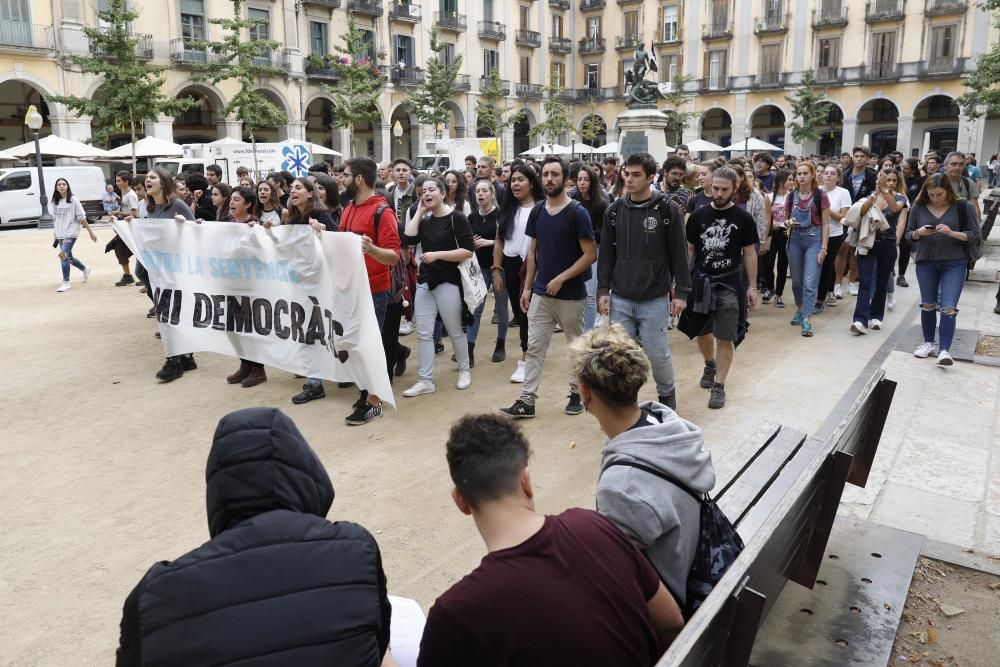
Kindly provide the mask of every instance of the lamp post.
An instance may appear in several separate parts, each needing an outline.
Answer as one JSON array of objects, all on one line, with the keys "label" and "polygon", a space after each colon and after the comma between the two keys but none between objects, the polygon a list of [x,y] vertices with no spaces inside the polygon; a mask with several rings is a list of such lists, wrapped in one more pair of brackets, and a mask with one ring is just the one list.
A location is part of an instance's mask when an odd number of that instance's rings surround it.
[{"label": "lamp post", "polygon": [[397,139],[397,144],[401,145],[401,138],[403,134],[403,129],[399,120],[397,119],[394,124],[392,128],[392,135]]},{"label": "lamp post", "polygon": [[35,147],[35,158],[38,175],[38,183],[40,191],[39,199],[41,207],[41,214],[38,219],[38,228],[43,229],[53,228],[53,219],[49,212],[41,156],[39,132],[44,122],[42,116],[32,104],[28,110],[25,119],[25,124],[33,131]]}]

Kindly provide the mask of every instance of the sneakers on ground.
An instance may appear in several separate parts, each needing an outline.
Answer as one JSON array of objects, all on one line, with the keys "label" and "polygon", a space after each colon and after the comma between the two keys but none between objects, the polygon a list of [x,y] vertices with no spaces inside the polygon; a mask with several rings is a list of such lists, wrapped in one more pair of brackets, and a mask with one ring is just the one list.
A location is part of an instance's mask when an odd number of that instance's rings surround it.
[{"label": "sneakers on ground", "polygon": [[833,296],[837,299],[843,299],[843,292],[842,285],[839,283],[834,286],[833,292]]},{"label": "sneakers on ground", "polygon": [[894,293],[887,294],[887,308],[891,311],[895,310],[896,304],[896,298]]},{"label": "sneakers on ground", "polygon": [[456,384],[456,389],[461,390],[465,390],[471,386],[471,373],[468,371],[459,371],[459,375]]},{"label": "sneakers on ground", "polygon": [[147,312],[146,317],[149,319],[155,318],[156,314],[155,307],[151,307]]},{"label": "sneakers on ground", "polygon": [[526,361],[518,361],[517,366],[515,372],[511,375],[510,380],[511,383],[522,383],[525,381],[525,377]]},{"label": "sneakers on ground", "polygon": [[670,408],[676,412],[676,389],[669,391],[669,394],[662,396],[658,396],[658,402]]},{"label": "sneakers on ground", "polygon": [[168,357],[163,366],[156,374],[156,378],[165,383],[171,382],[183,376],[185,370],[181,362],[181,358],[177,357]]},{"label": "sneakers on ground", "polygon": [[584,412],[584,407],[579,394],[572,391],[568,398],[568,402],[565,408],[565,413],[568,415],[578,415]]},{"label": "sneakers on ground", "polygon": [[325,390],[322,384],[305,383],[301,392],[293,396],[291,399],[294,404],[303,404],[314,400],[321,399],[326,397]]},{"label": "sneakers on ground", "polygon": [[498,324],[498,314],[495,309],[494,311],[491,320],[492,325],[493,324]]},{"label": "sneakers on ground", "polygon": [[803,319],[801,326],[801,335],[804,337],[810,337],[814,336],[812,327],[810,321],[807,319]]},{"label": "sneakers on ground", "polygon": [[708,407],[711,409],[720,409],[725,406],[726,398],[724,385],[718,383],[714,383],[711,389],[710,396],[708,403]]},{"label": "sneakers on ground", "polygon": [[902,287],[909,287],[909,284],[904,275],[899,275],[896,280],[896,285]]},{"label": "sneakers on ground", "polygon": [[415,397],[420,395],[434,393],[436,388],[434,383],[426,380],[420,380],[402,393],[404,397]]},{"label": "sneakers on ground", "polygon": [[954,363],[953,359],[948,350],[940,350],[937,356],[937,364],[941,366],[950,366]]},{"label": "sneakers on ground", "polygon": [[864,323],[859,321],[854,321],[849,329],[854,333],[858,335],[863,335],[867,333],[867,327]]},{"label": "sneakers on ground", "polygon": [[859,291],[859,283],[850,282],[848,286],[848,291],[849,295],[853,296],[857,296]]},{"label": "sneakers on ground", "polygon": [[913,355],[919,358],[926,358],[932,354],[934,350],[935,346],[933,342],[923,342],[919,347],[914,350]]},{"label": "sneakers on ground", "polygon": [[797,310],[791,321],[788,323],[792,326],[800,326],[804,318],[804,314],[802,310]]},{"label": "sneakers on ground", "polygon": [[83,275],[81,283],[87,283],[92,272],[92,267],[85,267],[83,271]]},{"label": "sneakers on ground", "polygon": [[445,347],[442,342],[436,341],[434,344],[434,349],[435,355],[437,355],[445,351]]},{"label": "sneakers on ground", "polygon": [[55,291],[59,292],[65,292],[70,290],[71,289],[71,285],[68,281],[66,282],[61,283],[60,287]]},{"label": "sneakers on ground", "polygon": [[181,365],[184,371],[190,371],[197,370],[198,366],[192,354],[187,354],[180,357]]},{"label": "sneakers on ground", "polygon": [[372,405],[366,401],[356,406],[354,412],[345,419],[346,424],[354,426],[359,425],[363,425],[380,418],[383,416],[382,404]]},{"label": "sneakers on ground", "polygon": [[399,336],[405,336],[413,333],[414,328],[412,323],[404,319],[401,323],[399,329]]},{"label": "sneakers on ground", "polygon": [[561,324],[557,323],[556,323],[553,329],[554,333],[559,333],[563,331]]},{"label": "sneakers on ground", "polygon": [[499,412],[515,419],[535,418],[535,406],[518,399],[508,408],[500,408]]},{"label": "sneakers on ground", "polygon": [[774,305],[779,308],[784,308],[785,304],[781,295],[776,295],[774,299]]},{"label": "sneakers on ground", "polygon": [[116,286],[126,286],[134,284],[135,282],[134,278],[129,274],[123,274],[122,278],[118,281],[113,284]]},{"label": "sneakers on ground", "polygon": [[761,297],[763,303],[769,303],[773,297],[773,293],[771,289],[765,288],[762,293]]},{"label": "sneakers on ground", "polygon": [[816,315],[822,314],[825,310],[825,302],[818,302],[814,304],[813,314]]},{"label": "sneakers on ground", "polygon": [[706,363],[699,383],[702,388],[709,389],[713,387],[715,378],[716,377],[717,367],[716,362],[712,361]]},{"label": "sneakers on ground", "polygon": [[408,359],[411,353],[411,349],[409,347],[400,345],[397,352],[397,357],[394,369],[394,375],[397,377],[401,376],[405,373]]},{"label": "sneakers on ground", "polygon": [[828,307],[833,307],[837,306],[837,297],[831,293],[826,297],[825,304]]},{"label": "sneakers on ground", "polygon": [[869,329],[874,330],[882,330],[882,321],[878,319],[871,319],[868,324]]}]

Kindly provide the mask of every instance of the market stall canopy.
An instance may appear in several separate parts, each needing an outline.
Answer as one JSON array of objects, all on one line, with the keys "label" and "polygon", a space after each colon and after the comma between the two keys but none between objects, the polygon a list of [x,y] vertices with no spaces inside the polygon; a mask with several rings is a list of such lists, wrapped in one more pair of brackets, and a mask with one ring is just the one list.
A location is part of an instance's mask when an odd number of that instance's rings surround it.
[{"label": "market stall canopy", "polygon": [[721,152],[725,150],[723,147],[708,141],[701,139],[697,139],[687,144],[690,153],[715,152]]},{"label": "market stall canopy", "polygon": [[547,155],[567,155],[571,153],[571,148],[558,144],[541,144],[541,145],[531,148],[521,153],[522,156],[535,157],[543,157]]},{"label": "market stall canopy", "polygon": [[[67,139],[54,135],[50,135],[40,139],[39,144],[41,155],[53,157],[80,158],[104,158],[109,156],[107,152],[88,144]],[[19,158],[23,158],[35,155],[35,142],[31,141],[7,150],[7,152]]]},{"label": "market stall canopy", "polygon": [[593,153],[604,154],[620,154],[620,142],[614,141],[598,147],[594,149]]},{"label": "market stall canopy", "polygon": [[737,142],[723,149],[724,151],[737,152],[766,151],[781,151],[784,149],[759,139],[751,137],[743,141]]},{"label": "market stall canopy", "polygon": [[[162,157],[171,157],[183,155],[183,146],[155,137],[146,137],[136,142],[135,149],[135,156],[139,158]],[[130,142],[107,152],[109,157],[131,159],[132,155],[132,146]]]},{"label": "market stall canopy", "polygon": [[330,148],[325,147],[321,145],[310,143],[310,150],[313,156],[319,155],[323,156],[342,157],[342,153],[339,152]]},{"label": "market stall canopy", "polygon": [[241,141],[241,140],[229,137],[224,137],[224,138],[205,144],[208,146],[233,145],[250,145],[249,143]]},{"label": "market stall canopy", "polygon": [[0,161],[17,161],[22,159],[7,151],[0,150]]}]

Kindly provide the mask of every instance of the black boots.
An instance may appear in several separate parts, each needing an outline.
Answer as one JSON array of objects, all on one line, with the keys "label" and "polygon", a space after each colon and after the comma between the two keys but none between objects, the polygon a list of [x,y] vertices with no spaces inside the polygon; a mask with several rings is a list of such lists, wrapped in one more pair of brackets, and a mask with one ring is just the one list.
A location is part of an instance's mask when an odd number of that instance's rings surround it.
[{"label": "black boots", "polygon": [[168,357],[163,366],[156,374],[157,379],[165,382],[171,382],[181,377],[185,370],[182,364],[181,357]]},{"label": "black boots", "polygon": [[492,362],[497,363],[503,362],[506,358],[505,345],[505,339],[498,338],[496,341],[496,346],[492,356]]}]

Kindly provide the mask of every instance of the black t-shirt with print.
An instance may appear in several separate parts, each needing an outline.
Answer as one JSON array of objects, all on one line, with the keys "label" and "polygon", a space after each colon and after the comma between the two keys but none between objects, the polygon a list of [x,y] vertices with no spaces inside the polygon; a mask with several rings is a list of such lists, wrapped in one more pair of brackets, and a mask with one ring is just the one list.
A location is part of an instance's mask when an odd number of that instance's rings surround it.
[{"label": "black t-shirt with print", "polygon": [[753,245],[759,241],[755,223],[751,215],[739,207],[734,205],[722,210],[717,209],[712,205],[699,208],[690,215],[686,227],[687,239],[696,249],[696,261],[701,273],[710,276],[721,275],[735,270],[741,266],[744,247]]}]

